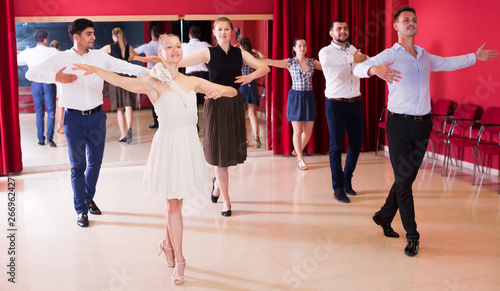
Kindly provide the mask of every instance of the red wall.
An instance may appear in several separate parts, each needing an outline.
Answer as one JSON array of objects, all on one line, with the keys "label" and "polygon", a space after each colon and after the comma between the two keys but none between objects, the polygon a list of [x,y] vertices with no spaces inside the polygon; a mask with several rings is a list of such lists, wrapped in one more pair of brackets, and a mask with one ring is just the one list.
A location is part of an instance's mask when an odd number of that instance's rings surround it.
[{"label": "red wall", "polygon": [[[423,47],[430,53],[442,56],[453,56],[475,52],[483,43],[487,43],[486,49],[495,49],[500,50],[500,41],[497,30],[499,26],[497,20],[500,9],[500,1],[494,0],[481,1],[459,0],[409,0],[409,5],[416,8],[419,25],[419,29],[416,39],[416,44]],[[485,109],[494,106],[500,106],[500,58],[490,62],[479,62],[468,68],[452,72],[439,72],[431,73],[431,99],[436,100],[445,98],[454,100],[458,103],[472,103],[480,105]],[[471,149],[465,149],[465,161],[473,162]],[[496,162],[493,167],[499,168]]]},{"label": "red wall", "polygon": [[272,0],[255,0],[251,1],[239,0],[191,0],[187,1],[177,0],[176,1],[170,0],[157,1],[153,0],[143,0],[139,2],[134,0],[107,1],[97,0],[87,0],[83,1],[67,0],[16,0],[14,3],[14,10],[15,16],[75,16],[80,15],[85,16],[108,15],[175,15],[198,14],[272,14],[273,9]]}]

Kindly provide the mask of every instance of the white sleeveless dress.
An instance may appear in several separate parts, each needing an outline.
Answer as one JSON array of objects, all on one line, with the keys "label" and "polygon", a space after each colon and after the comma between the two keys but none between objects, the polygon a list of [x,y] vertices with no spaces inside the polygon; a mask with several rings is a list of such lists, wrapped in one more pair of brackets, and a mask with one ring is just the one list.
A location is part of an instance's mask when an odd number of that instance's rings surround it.
[{"label": "white sleeveless dress", "polygon": [[179,199],[192,197],[203,194],[205,187],[209,181],[204,153],[199,139],[196,125],[198,120],[197,113],[196,95],[194,91],[186,92],[171,79],[169,72],[165,70],[161,64],[157,64],[150,74],[168,85],[176,92],[166,92],[162,94],[154,105],[155,110],[159,120],[159,127],[153,139],[142,184],[142,188],[148,195],[164,197],[168,199]]}]

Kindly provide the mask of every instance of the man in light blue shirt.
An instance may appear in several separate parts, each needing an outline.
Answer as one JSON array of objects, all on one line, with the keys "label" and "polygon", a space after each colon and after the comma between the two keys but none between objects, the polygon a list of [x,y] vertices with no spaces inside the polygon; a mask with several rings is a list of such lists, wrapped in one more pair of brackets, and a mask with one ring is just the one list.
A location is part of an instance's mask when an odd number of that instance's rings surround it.
[{"label": "man in light blue shirt", "polygon": [[414,44],[414,38],[418,29],[417,19],[415,9],[410,7],[401,7],[394,16],[394,27],[398,34],[398,42],[393,47],[382,52],[364,63],[358,64],[353,73],[360,78],[375,75],[387,82],[389,90],[388,102],[387,136],[391,163],[394,171],[395,181],[390,190],[385,203],[380,210],[373,216],[373,220],[382,227],[384,234],[388,237],[400,237],[391,227],[391,223],[398,209],[406,233],[407,243],[405,254],[409,256],[414,256],[418,253],[419,245],[419,236],[416,223],[412,190],[412,186],[424,157],[433,123],[430,119],[431,103],[429,81],[431,71],[453,71],[473,65],[478,61],[488,61],[498,56],[498,52],[494,50],[484,50],[484,44],[477,52],[461,56],[444,58],[430,54],[420,47]]}]

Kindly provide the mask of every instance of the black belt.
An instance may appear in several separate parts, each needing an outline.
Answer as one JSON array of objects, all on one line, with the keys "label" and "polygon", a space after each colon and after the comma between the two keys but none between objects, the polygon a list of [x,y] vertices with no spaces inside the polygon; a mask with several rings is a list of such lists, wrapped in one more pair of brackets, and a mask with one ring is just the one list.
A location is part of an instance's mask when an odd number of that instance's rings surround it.
[{"label": "black belt", "polygon": [[430,113],[425,115],[415,115],[401,114],[390,112],[389,111],[390,115],[397,117],[408,119],[415,121],[421,121],[425,120],[430,119],[431,115]]},{"label": "black belt", "polygon": [[188,74],[201,73],[207,73],[207,74],[210,72],[206,71],[193,71],[186,74],[190,75]]},{"label": "black belt", "polygon": [[100,104],[99,106],[93,109],[81,111],[79,110],[67,108],[68,111],[82,114],[83,115],[90,115],[99,112],[102,108],[102,106]]},{"label": "black belt", "polygon": [[338,101],[346,102],[351,103],[353,103],[361,100],[361,96],[356,96],[358,97],[348,98],[331,98],[331,100]]}]

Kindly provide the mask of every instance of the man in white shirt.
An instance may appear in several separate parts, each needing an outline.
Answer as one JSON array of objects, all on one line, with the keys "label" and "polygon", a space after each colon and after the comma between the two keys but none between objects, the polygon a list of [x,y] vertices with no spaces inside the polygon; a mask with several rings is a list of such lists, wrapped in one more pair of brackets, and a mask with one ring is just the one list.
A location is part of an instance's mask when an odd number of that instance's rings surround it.
[{"label": "man in white shirt", "polygon": [[[183,57],[186,57],[204,48],[211,47],[211,45],[204,41],[200,41],[199,39],[201,36],[201,31],[199,27],[195,26],[191,26],[189,30],[189,43],[182,43]],[[208,80],[209,75],[208,70],[205,63],[201,63],[195,66],[186,67],[186,75],[199,77]],[[204,94],[197,93],[197,105],[204,104]]]},{"label": "man in white shirt", "polygon": [[[331,21],[329,34],[332,38],[331,44],[321,49],[319,53],[319,58],[326,81],[325,95],[326,99],[326,114],[329,132],[329,147],[330,165],[332,176],[332,185],[334,192],[334,197],[337,201],[349,204],[350,200],[345,194],[355,196],[356,192],[352,189],[352,178],[362,145],[364,121],[360,90],[360,80],[351,73],[358,63],[365,61],[368,57],[347,42],[349,35],[348,25],[344,19],[339,18]],[[342,170],[342,156],[345,132],[347,132],[349,146],[345,163],[344,170]]]},{"label": "man in white shirt", "polygon": [[[53,140],[55,119],[56,101],[56,85],[52,84],[35,82],[31,82],[31,90],[36,116],[37,136],[39,145],[45,145],[44,124],[45,106],[47,111],[47,141],[51,147],[57,147]],[[34,34],[34,38],[37,44],[36,47],[27,49],[17,55],[18,66],[22,66],[26,65],[30,68],[40,63],[58,51],[54,48],[48,47],[49,41],[49,36],[47,31],[43,30],[37,30]]]},{"label": "man in white shirt", "polygon": [[78,215],[77,224],[83,228],[89,225],[87,212],[98,215],[102,213],[93,200],[103,156],[106,134],[106,114],[102,109],[103,97],[102,93],[103,87],[103,80],[95,74],[86,76],[80,71],[74,73],[70,70],[74,63],[82,63],[97,66],[106,70],[133,75],[140,77],[149,75],[149,70],[112,57],[103,51],[93,50],[95,38],[94,31],[94,23],[87,19],[78,19],[69,24],[68,31],[74,45],[71,49],[54,54],[38,65],[30,68],[26,74],[27,79],[47,83],[61,82],[61,89],[60,106],[65,108],[63,124],[68,146],[68,150],[71,167],[71,179],[74,195],[74,206]]},{"label": "man in white shirt", "polygon": [[365,78],[375,75],[387,82],[389,91],[388,102],[387,137],[390,157],[395,179],[384,205],[373,217],[374,222],[382,227],[385,236],[396,238],[400,236],[391,228],[391,222],[399,209],[403,226],[406,232],[407,244],[403,253],[409,256],[417,255],[419,248],[419,235],[415,219],[414,202],[412,192],[412,186],[424,157],[433,123],[430,118],[431,104],[429,81],[431,71],[453,71],[473,65],[478,61],[490,61],[498,56],[498,52],[494,50],[484,50],[484,45],[475,53],[454,57],[444,58],[430,54],[422,48],[415,45],[414,38],[417,33],[418,27],[415,9],[410,7],[401,7],[394,16],[394,28],[398,34],[398,43],[355,68],[354,72],[356,76]]},{"label": "man in white shirt", "polygon": [[[152,56],[157,56],[158,50],[158,46],[160,34],[160,29],[157,25],[153,25],[151,29],[151,41],[136,48],[135,47],[135,51],[139,54],[143,54],[147,57]],[[159,126],[158,118],[154,110],[154,106],[151,106],[154,122],[146,127],[150,128],[158,128]],[[147,68],[149,69],[153,68],[156,62],[152,61],[147,63]]]}]

